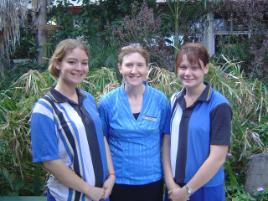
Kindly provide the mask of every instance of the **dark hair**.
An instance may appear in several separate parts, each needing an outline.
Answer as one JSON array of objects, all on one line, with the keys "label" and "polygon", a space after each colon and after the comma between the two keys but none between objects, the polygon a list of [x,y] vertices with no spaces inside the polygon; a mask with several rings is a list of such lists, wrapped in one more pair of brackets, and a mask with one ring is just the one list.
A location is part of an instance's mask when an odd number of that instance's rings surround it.
[{"label": "dark hair", "polygon": [[79,48],[85,51],[85,52],[89,57],[89,52],[87,46],[82,41],[75,39],[67,39],[63,40],[57,45],[55,50],[50,60],[50,62],[48,68],[50,74],[56,78],[58,78],[60,73],[58,69],[56,68],[66,55],[68,53],[72,51],[73,49],[78,48]]},{"label": "dark hair", "polygon": [[123,57],[129,54],[134,53],[138,53],[143,56],[146,62],[147,67],[148,66],[149,60],[149,54],[147,50],[143,48],[140,44],[136,43],[131,43],[133,44],[130,44],[121,48],[118,56],[118,64],[121,65],[123,60]]},{"label": "dark hair", "polygon": [[179,66],[182,61],[183,55],[186,55],[188,59],[191,64],[198,64],[199,66],[199,59],[203,62],[205,66],[209,63],[209,55],[207,49],[200,43],[185,43],[187,44],[183,45],[179,51],[176,56],[176,67],[177,71]]}]

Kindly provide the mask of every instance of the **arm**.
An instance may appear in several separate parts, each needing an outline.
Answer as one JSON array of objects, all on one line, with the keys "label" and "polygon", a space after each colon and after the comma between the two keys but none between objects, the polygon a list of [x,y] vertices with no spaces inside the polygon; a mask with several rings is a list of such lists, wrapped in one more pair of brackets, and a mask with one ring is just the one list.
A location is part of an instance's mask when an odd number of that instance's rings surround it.
[{"label": "arm", "polygon": [[187,196],[186,193],[177,193],[177,191],[182,192],[182,188],[177,184],[175,182],[173,178],[171,166],[170,157],[170,135],[164,135],[163,143],[162,148],[162,163],[163,165],[165,182],[168,190],[169,198],[173,201],[187,200]]},{"label": "arm", "polygon": [[224,162],[228,151],[228,146],[226,145],[211,145],[210,148],[210,153],[207,159],[188,183],[182,188],[173,190],[170,194],[171,195],[170,197],[172,200],[180,196],[184,196],[184,200],[187,200],[187,191],[185,186],[187,186],[192,189],[193,189],[193,192],[197,191],[197,190],[209,181],[217,172]]},{"label": "arm", "polygon": [[115,180],[115,172],[113,166],[111,155],[108,143],[106,137],[104,137],[105,148],[106,152],[107,162],[108,166],[109,176],[104,183],[103,187],[105,190],[105,195],[104,197],[105,199],[109,197],[111,193]]},{"label": "arm", "polygon": [[51,173],[64,185],[75,190],[83,193],[88,197],[94,201],[98,201],[103,197],[104,193],[104,189],[102,188],[95,187],[91,186],[88,184],[82,179],[73,171],[67,167],[65,165],[61,160],[50,160],[48,161],[44,161],[43,164],[46,169]]},{"label": "arm", "polygon": [[205,184],[216,174],[220,167],[224,164],[228,150],[228,146],[226,145],[211,145],[210,148],[210,153],[208,158],[207,159],[199,169],[195,175],[193,177],[188,183],[187,185],[195,191],[197,190]]},{"label": "arm", "polygon": [[165,182],[168,190],[171,190],[179,187],[175,182],[173,178],[171,167],[170,156],[170,135],[164,135],[162,149],[162,162],[164,173]]}]

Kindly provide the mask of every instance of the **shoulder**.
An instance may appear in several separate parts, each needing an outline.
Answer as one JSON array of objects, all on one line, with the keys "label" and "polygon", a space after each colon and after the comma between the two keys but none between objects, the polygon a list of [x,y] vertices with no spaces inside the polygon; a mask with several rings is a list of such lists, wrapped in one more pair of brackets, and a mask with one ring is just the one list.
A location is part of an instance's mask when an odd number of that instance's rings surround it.
[{"label": "shoulder", "polygon": [[228,99],[222,94],[218,91],[214,89],[212,89],[211,97],[211,101],[215,104],[217,105],[225,103],[229,105],[230,105],[230,103]]},{"label": "shoulder", "polygon": [[167,98],[165,94],[160,90],[154,87],[148,85],[147,88],[148,86],[148,93],[151,93],[149,94],[155,98],[159,98],[161,101],[161,99],[163,100],[167,100]]},{"label": "shoulder", "polygon": [[182,94],[182,90],[180,91],[176,91],[178,92],[173,93],[170,99],[171,105],[173,105],[175,103],[176,99],[180,97]]},{"label": "shoulder", "polygon": [[120,87],[118,87],[109,92],[101,96],[100,101],[100,103],[109,102],[113,101],[114,100],[116,96],[118,96],[120,89]]},{"label": "shoulder", "polygon": [[42,112],[43,110],[47,110],[52,112],[53,109],[51,104],[49,100],[50,100],[48,95],[47,94],[37,100],[34,105],[32,111],[32,113],[38,112]]},{"label": "shoulder", "polygon": [[85,99],[91,99],[89,100],[95,101],[94,97],[93,96],[93,95],[86,91],[82,89],[79,89],[79,92],[85,97],[87,98]]},{"label": "shoulder", "polygon": [[35,120],[39,121],[39,123],[44,122],[42,123],[47,123],[47,119],[53,119],[54,117],[53,107],[49,101],[48,100],[47,96],[46,95],[43,97],[38,99],[36,103],[34,105],[32,109],[32,112],[30,120],[31,123],[34,119]]}]

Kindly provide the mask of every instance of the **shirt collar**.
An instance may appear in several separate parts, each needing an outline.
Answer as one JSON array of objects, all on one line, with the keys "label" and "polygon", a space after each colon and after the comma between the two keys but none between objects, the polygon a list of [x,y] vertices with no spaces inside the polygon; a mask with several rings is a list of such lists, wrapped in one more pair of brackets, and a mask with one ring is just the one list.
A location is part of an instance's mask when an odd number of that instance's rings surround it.
[{"label": "shirt collar", "polygon": [[201,94],[197,100],[198,101],[204,102],[208,102],[210,100],[212,91],[212,87],[207,83],[205,81],[204,85],[205,83],[206,87]]},{"label": "shirt collar", "polygon": [[[208,102],[210,100],[212,92],[212,88],[209,83],[205,82],[204,83],[206,86],[202,93],[201,94],[198,98],[196,102]],[[184,101],[184,95],[186,94],[186,90],[187,89],[183,88],[178,98],[180,100],[178,100],[181,105]]]},{"label": "shirt collar", "polygon": [[[73,105],[77,105],[77,103],[65,96],[61,93],[55,89],[55,86],[50,89],[49,93],[52,98],[54,102],[58,103],[62,103],[66,102],[71,104]],[[76,90],[78,97],[78,104],[81,105],[85,97],[85,96],[77,87]]]}]

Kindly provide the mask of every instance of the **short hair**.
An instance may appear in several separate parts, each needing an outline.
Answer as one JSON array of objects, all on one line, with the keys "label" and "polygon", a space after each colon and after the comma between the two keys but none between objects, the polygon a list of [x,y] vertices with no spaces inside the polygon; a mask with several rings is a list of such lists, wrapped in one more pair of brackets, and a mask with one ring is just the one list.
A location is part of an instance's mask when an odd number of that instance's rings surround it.
[{"label": "short hair", "polygon": [[77,48],[84,50],[88,57],[89,55],[89,51],[85,43],[77,39],[65,39],[58,43],[55,50],[54,51],[49,63],[48,69],[50,73],[53,77],[58,78],[60,73],[60,71],[56,68],[66,55],[74,49]]},{"label": "short hair", "polygon": [[183,55],[186,55],[188,59],[191,64],[196,64],[196,62],[199,66],[199,59],[203,62],[205,66],[209,63],[209,55],[207,49],[200,43],[187,43],[181,47],[176,56],[176,70],[178,70],[178,68],[180,65],[182,61]]},{"label": "short hair", "polygon": [[121,65],[123,61],[123,57],[129,54],[134,53],[139,53],[143,58],[144,56],[144,58],[146,62],[147,67],[149,63],[149,52],[139,44],[137,43],[133,43],[131,44],[130,44],[121,48],[119,53],[118,56],[118,64]]}]

